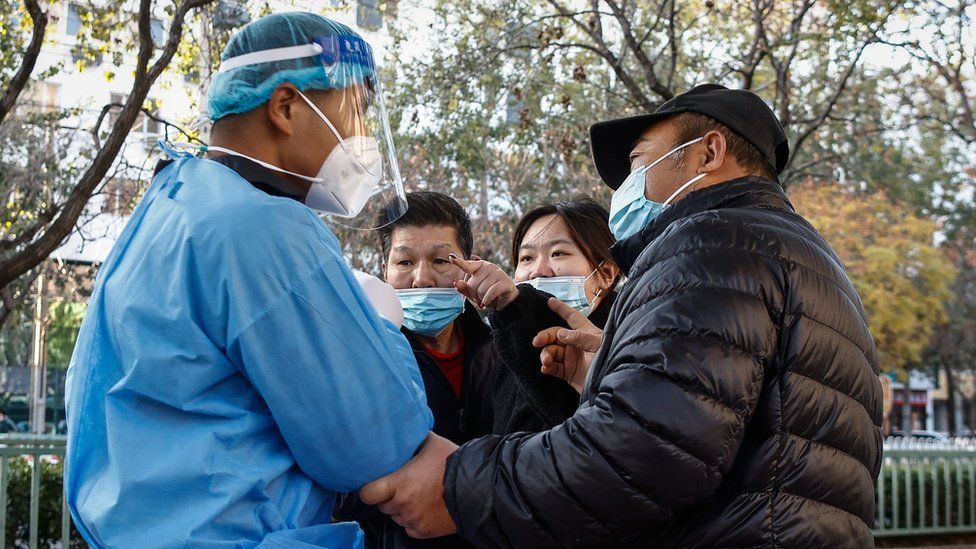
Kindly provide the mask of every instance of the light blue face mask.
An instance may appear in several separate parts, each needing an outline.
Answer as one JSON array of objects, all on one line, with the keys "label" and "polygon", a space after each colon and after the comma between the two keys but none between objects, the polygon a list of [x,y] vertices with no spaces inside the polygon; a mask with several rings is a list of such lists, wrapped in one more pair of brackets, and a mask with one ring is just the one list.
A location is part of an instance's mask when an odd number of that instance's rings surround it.
[{"label": "light blue face mask", "polygon": [[418,334],[428,337],[433,337],[439,334],[464,311],[464,296],[452,288],[409,288],[395,291],[401,303],[404,315],[403,325],[410,330]]},{"label": "light blue face mask", "polygon": [[591,311],[592,307],[587,298],[585,287],[586,282],[598,269],[594,270],[589,276],[571,276],[539,277],[523,282],[538,290],[552,295],[556,298],[579,311],[586,317]]},{"label": "light blue face mask", "polygon": [[685,143],[673,149],[649,165],[633,170],[612,196],[609,223],[612,232],[618,241],[625,239],[637,233],[643,228],[651,223],[669,205],[671,201],[687,188],[708,174],[700,174],[679,187],[669,198],[662,203],[649,200],[645,195],[645,188],[646,174],[648,170],[680,150],[695,143],[702,141],[703,137]]}]

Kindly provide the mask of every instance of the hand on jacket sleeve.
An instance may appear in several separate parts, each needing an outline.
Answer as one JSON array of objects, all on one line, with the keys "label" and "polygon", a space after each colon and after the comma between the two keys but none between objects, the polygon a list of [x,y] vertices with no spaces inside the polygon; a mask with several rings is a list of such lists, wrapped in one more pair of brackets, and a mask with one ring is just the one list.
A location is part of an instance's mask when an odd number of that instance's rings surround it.
[{"label": "hand on jacket sleeve", "polygon": [[365,504],[378,505],[381,511],[391,516],[396,523],[404,527],[408,535],[415,538],[432,538],[445,536],[457,532],[456,527],[447,510],[443,498],[443,484],[445,459],[458,448],[453,442],[430,432],[426,441],[417,455],[398,471],[364,486],[360,492],[360,497]]},{"label": "hand on jacket sleeve", "polygon": [[[485,546],[511,547],[601,544],[643,536],[667,524],[676,514],[710,499],[731,466],[742,440],[746,422],[755,409],[764,378],[763,353],[772,348],[776,329],[762,298],[714,288],[687,288],[643,301],[622,320],[613,337],[609,333],[597,361],[604,372],[576,414],[561,425],[544,433],[488,437],[469,442],[449,459],[445,480],[445,499],[462,536]],[[704,322],[689,312],[701,310],[701,303],[707,303],[715,322]],[[732,318],[748,318],[749,323],[728,322]]]}]

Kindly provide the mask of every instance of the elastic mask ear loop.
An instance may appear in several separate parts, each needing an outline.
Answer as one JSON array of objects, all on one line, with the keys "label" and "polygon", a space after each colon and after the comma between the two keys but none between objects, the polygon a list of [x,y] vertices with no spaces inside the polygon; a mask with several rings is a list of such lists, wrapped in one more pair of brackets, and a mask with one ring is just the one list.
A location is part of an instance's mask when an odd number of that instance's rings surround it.
[{"label": "elastic mask ear loop", "polygon": [[300,91],[298,91],[299,94],[308,105],[327,125],[333,133],[338,141],[338,143],[343,149],[356,163],[366,174],[374,175],[360,160],[356,154],[349,151],[346,147],[344,140],[331,122],[317,106],[312,102]]},{"label": "elastic mask ear loop", "polygon": [[646,167],[646,169],[650,169],[670,156],[676,152],[686,147],[701,141],[703,140],[704,136],[703,136],[682,144],[674,148]]},{"label": "elastic mask ear loop", "polygon": [[662,204],[666,206],[669,205],[671,201],[687,188],[703,178],[709,174],[704,173],[696,176],[680,187]]},{"label": "elastic mask ear loop", "polygon": [[[584,278],[584,286],[586,281],[599,271],[598,270],[602,267],[606,260],[599,263],[594,269],[591,273]],[[598,288],[594,295],[594,299],[598,298],[601,294],[603,290],[602,286],[601,288]]]},{"label": "elastic mask ear loop", "polygon": [[200,148],[205,152],[212,151],[225,153],[244,158],[270,170],[290,175],[314,183],[322,183],[319,178],[307,176],[286,170],[263,161],[230,149],[218,146],[205,146]]}]

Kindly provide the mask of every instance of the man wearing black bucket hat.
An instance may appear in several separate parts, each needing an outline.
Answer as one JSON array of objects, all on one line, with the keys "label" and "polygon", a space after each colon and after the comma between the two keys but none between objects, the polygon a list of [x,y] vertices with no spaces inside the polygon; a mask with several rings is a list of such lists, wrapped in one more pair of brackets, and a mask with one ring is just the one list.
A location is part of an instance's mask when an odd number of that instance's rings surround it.
[{"label": "man wearing black bucket hat", "polygon": [[394,491],[383,506],[418,536],[438,532],[437,510],[444,504],[461,535],[483,546],[790,547],[871,547],[876,478],[881,464],[881,399],[877,354],[859,297],[835,253],[809,223],[795,213],[777,178],[790,159],[786,135],[770,108],[754,93],[705,84],[672,99],[652,114],[598,123],[591,128],[593,156],[602,180],[613,189],[611,225],[618,239],[612,253],[629,278],[612,309],[601,344],[583,318],[566,314],[571,330],[555,329],[536,337],[549,370],[588,370],[580,407],[570,419],[550,431],[481,438],[466,444],[447,458],[442,500],[438,486],[428,497],[406,502],[410,479],[436,466],[437,458],[420,454],[399,472],[364,488],[364,496],[379,499]]}]

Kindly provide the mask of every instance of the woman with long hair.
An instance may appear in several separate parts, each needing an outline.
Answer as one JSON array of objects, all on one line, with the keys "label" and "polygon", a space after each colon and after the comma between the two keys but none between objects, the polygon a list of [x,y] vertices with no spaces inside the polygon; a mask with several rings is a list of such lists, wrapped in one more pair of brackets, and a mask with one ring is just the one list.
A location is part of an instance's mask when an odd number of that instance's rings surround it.
[{"label": "woman with long hair", "polygon": [[559,424],[575,412],[579,403],[579,390],[563,379],[545,374],[540,366],[540,350],[532,345],[533,338],[542,330],[556,326],[566,326],[565,321],[550,307],[549,298],[554,297],[583,314],[595,327],[603,329],[615,298],[620,272],[609,251],[614,239],[608,225],[608,211],[589,197],[580,196],[570,200],[536,206],[520,219],[514,231],[511,255],[514,278],[495,265],[484,261],[468,261],[452,258],[468,275],[467,280],[456,283],[458,289],[477,304],[488,309],[496,357],[492,383],[488,387],[494,434],[503,434],[518,431],[542,431]]}]

